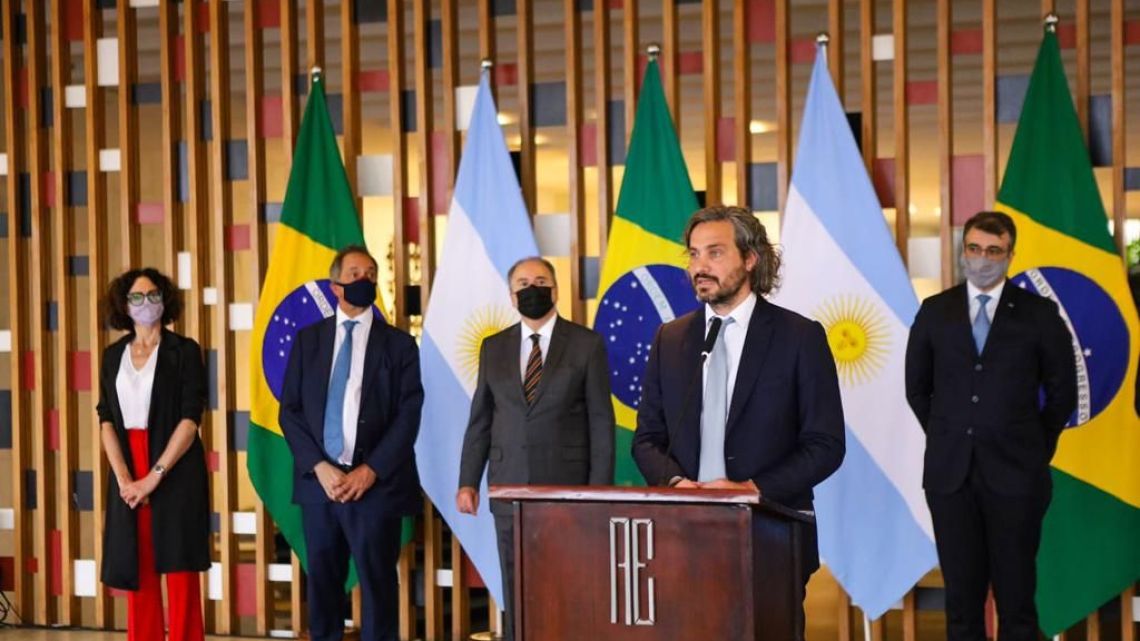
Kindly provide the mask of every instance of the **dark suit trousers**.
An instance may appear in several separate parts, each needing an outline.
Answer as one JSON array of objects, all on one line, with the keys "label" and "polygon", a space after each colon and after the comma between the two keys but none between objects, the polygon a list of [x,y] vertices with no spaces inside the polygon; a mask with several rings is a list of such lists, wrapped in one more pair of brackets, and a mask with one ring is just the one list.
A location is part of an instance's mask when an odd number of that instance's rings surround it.
[{"label": "dark suit trousers", "polygon": [[1050,499],[1050,491],[1044,487],[1029,496],[1005,496],[991,490],[982,479],[977,466],[972,464],[968,478],[957,491],[947,494],[926,492],[933,523],[939,560],[946,587],[947,639],[951,641],[984,641],[985,637],[984,610],[988,587],[993,587],[1002,641],[1036,641],[1038,637],[1038,619],[1034,598],[1036,583],[1036,560],[1044,515]]},{"label": "dark suit trousers", "polygon": [[355,562],[362,592],[361,639],[384,641],[396,641],[398,637],[398,593],[397,566],[401,528],[399,518],[378,518],[364,503],[342,503],[301,504],[302,518],[307,550],[309,626],[312,641],[340,641],[343,636],[348,600],[345,589],[350,557]]},{"label": "dark suit trousers", "polygon": [[500,562],[505,603],[501,604],[504,611],[504,618],[502,636],[502,641],[513,641],[514,619],[515,614],[514,605],[514,515],[494,515]]}]

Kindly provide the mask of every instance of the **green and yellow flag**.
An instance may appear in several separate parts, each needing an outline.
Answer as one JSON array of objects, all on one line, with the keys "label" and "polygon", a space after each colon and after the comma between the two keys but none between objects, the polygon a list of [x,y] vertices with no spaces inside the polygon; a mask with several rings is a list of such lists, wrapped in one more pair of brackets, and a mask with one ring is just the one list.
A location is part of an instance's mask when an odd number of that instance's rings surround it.
[{"label": "green and yellow flag", "polygon": [[1135,408],[1135,386],[1140,330],[1122,259],[1114,244],[1067,83],[1055,33],[1047,32],[1038,53],[996,206],[1013,217],[1018,233],[1012,268],[1014,283],[1056,301],[1074,337],[1073,348],[1078,370],[1079,404],[1052,462],[1053,498],[1046,517],[1038,560],[1037,603],[1043,630],[1050,636],[1074,624],[1140,578],[1140,423]]},{"label": "green and yellow flag", "polygon": [[[258,305],[251,343],[251,415],[248,443],[248,469],[253,486],[304,568],[308,563],[299,507],[292,503],[294,459],[278,424],[279,397],[294,335],[303,327],[333,315],[338,304],[328,281],[329,267],[337,251],[348,244],[364,245],[364,238],[327,108],[323,83],[319,76],[314,78],[298,135],[286,195]],[[356,582],[354,572],[349,584]],[[405,523],[405,538],[409,529]]]},{"label": "green and yellow flag", "polygon": [[623,485],[644,484],[630,454],[632,438],[641,391],[641,378],[656,330],[661,325],[698,307],[685,268],[687,257],[681,241],[686,222],[698,206],[669,111],[667,107],[656,60],[650,60],[644,76],[621,187],[599,284],[602,295],[595,319],[595,329],[606,338],[616,419],[616,483]]}]

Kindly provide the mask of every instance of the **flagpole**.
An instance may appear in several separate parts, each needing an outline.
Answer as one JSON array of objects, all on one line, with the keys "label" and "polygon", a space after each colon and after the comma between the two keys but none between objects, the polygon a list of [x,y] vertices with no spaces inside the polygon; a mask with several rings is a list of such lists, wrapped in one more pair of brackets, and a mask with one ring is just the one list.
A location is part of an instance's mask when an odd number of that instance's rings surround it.
[{"label": "flagpole", "polygon": [[1057,25],[1059,22],[1059,16],[1054,12],[1050,12],[1043,20],[1046,31],[1052,33],[1056,32]]},{"label": "flagpole", "polygon": [[312,81],[316,82],[321,80],[323,71],[320,66],[312,66],[310,73]]},{"label": "flagpole", "polygon": [[647,55],[650,61],[656,61],[660,55],[661,49],[660,45],[656,43],[650,43],[646,49]]},{"label": "flagpole", "polygon": [[817,34],[816,38],[816,42],[819,47],[825,51],[830,41],[830,37],[827,31],[822,31]]}]

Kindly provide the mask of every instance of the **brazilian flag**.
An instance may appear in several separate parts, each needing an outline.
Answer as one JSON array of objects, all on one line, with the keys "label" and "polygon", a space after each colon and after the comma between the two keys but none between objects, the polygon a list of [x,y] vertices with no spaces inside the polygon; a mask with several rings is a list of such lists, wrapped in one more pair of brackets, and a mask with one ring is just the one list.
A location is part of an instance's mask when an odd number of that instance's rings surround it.
[{"label": "brazilian flag", "polygon": [[1073,349],[1078,371],[1079,403],[1052,462],[1053,496],[1045,521],[1038,559],[1037,603],[1043,630],[1050,636],[1076,623],[1140,578],[1140,421],[1134,408],[1140,329],[1122,258],[1115,247],[1065,76],[1056,35],[1047,30],[1038,54],[998,198],[997,208],[1013,217],[1018,233],[1012,267],[1013,283],[1056,301],[1073,336]]},{"label": "brazilian flag", "polygon": [[[299,506],[292,503],[294,461],[278,422],[279,398],[293,338],[300,329],[335,314],[337,303],[328,279],[329,268],[338,250],[349,244],[364,245],[364,238],[328,112],[323,81],[315,75],[301,123],[283,207],[257,309],[251,344],[251,407],[247,467],[255,490],[303,566],[307,568],[307,557]],[[404,543],[411,539],[411,520],[404,520]],[[354,570],[349,576],[349,587],[356,582]]]},{"label": "brazilian flag", "polygon": [[643,373],[656,330],[661,325],[698,307],[686,270],[687,250],[681,243],[685,225],[698,206],[662,88],[657,61],[651,59],[645,71],[621,187],[599,282],[600,300],[593,328],[606,339],[616,420],[616,453],[615,482],[620,485],[645,484],[630,454]]}]

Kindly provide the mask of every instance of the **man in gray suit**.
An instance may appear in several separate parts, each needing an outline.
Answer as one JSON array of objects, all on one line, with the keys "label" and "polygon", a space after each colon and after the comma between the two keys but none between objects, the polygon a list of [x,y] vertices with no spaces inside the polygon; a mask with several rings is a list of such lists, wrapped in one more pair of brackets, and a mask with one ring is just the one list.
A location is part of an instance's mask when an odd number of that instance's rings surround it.
[{"label": "man in gray suit", "polygon": [[[560,318],[554,305],[558,292],[551,263],[537,256],[520,260],[508,272],[512,300],[523,321],[487,338],[481,346],[478,375],[462,452],[456,508],[462,513],[475,515],[479,500],[478,489],[487,461],[489,484],[606,485],[614,483],[614,418],[606,353],[603,338],[590,329]],[[512,506],[492,504],[501,563],[507,621],[503,639],[512,640],[514,575]]]}]

